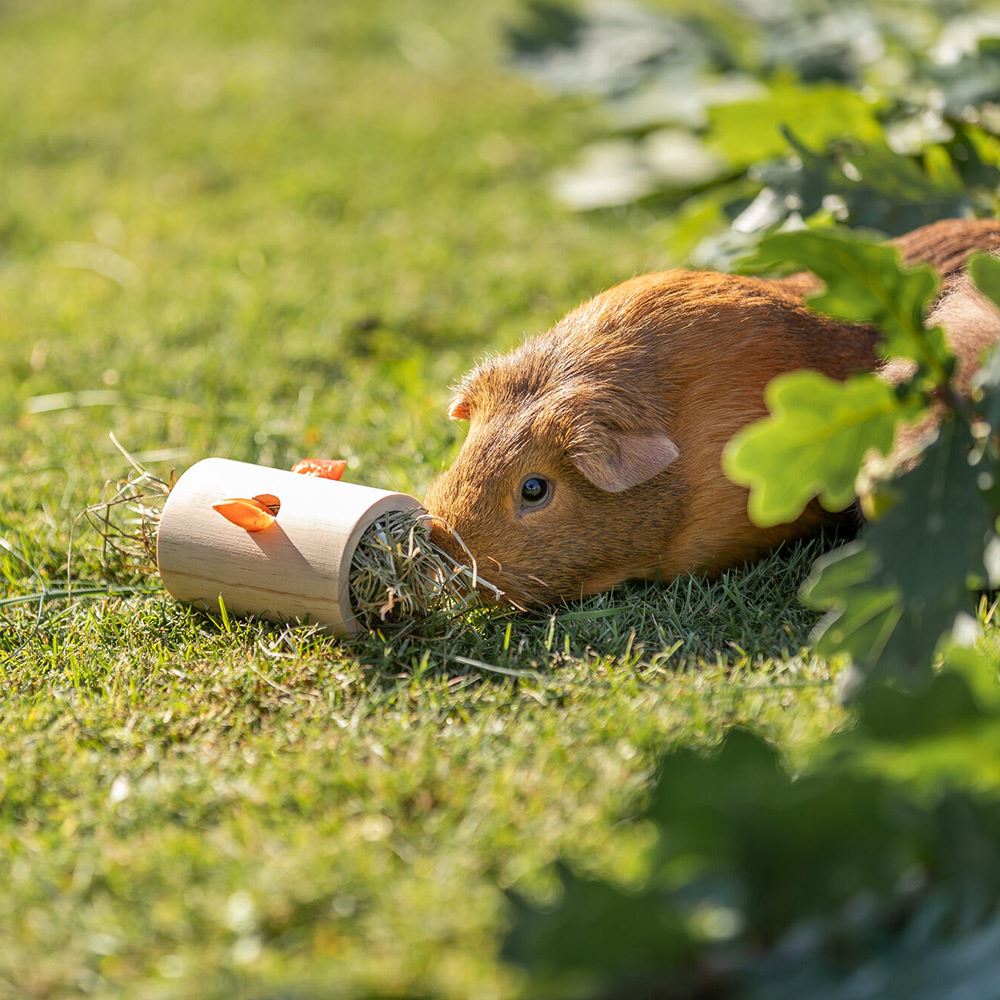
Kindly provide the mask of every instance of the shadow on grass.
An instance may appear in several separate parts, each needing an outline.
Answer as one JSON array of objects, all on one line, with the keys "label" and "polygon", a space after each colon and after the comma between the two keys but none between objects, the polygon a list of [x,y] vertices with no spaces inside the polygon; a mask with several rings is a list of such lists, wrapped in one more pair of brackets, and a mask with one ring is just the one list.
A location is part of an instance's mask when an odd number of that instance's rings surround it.
[{"label": "shadow on grass", "polygon": [[817,555],[834,544],[830,537],[793,544],[759,562],[711,580],[689,575],[666,584],[630,583],[605,594],[526,614],[504,609],[480,609],[456,618],[437,616],[384,627],[357,637],[334,637],[308,625],[277,625],[257,619],[237,620],[176,605],[161,592],[135,589],[133,599],[121,601],[131,588],[108,586],[76,589],[70,601],[53,600],[42,615],[24,605],[17,625],[0,644],[11,660],[32,655],[33,640],[84,614],[92,620],[91,652],[102,646],[171,655],[197,647],[201,660],[246,655],[260,663],[310,661],[361,667],[365,686],[374,690],[396,689],[403,680],[431,674],[499,680],[556,678],[564,669],[641,668],[753,667],[771,658],[786,660],[802,652],[817,616],[798,601],[797,591]]},{"label": "shadow on grass", "polygon": [[832,544],[832,539],[817,539],[791,545],[756,564],[727,572],[716,580],[687,575],[668,584],[631,583],[601,595],[537,612],[479,611],[455,620],[432,619],[340,641],[343,651],[365,663],[387,669],[416,658],[423,662],[428,657],[454,673],[478,669],[501,676],[538,674],[572,660],[607,661],[686,668],[701,663],[751,662],[772,657],[786,658],[801,652],[818,617],[799,602],[797,593],[815,558]]}]

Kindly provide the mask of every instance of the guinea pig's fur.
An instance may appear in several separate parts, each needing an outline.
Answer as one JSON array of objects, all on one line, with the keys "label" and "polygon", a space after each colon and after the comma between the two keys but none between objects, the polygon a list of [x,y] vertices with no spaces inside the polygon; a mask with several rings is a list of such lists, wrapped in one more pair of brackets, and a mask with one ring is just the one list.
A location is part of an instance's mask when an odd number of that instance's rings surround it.
[{"label": "guinea pig's fur", "polygon": [[[463,380],[449,410],[452,418],[469,420],[469,434],[453,466],[431,485],[426,508],[455,530],[476,559],[480,573],[524,606],[597,593],[630,578],[671,578],[689,571],[711,574],[762,555],[783,541],[805,535],[838,518],[813,503],[794,524],[760,529],[747,518],[747,491],[729,481],[721,470],[721,451],[737,431],[767,414],[762,394],[769,381],[781,373],[809,367],[837,379],[871,369],[896,382],[909,374],[905,364],[879,361],[876,350],[879,334],[870,328],[840,323],[808,310],[802,297],[819,285],[811,274],[772,280],[708,272],[673,270],[630,279],[584,303],[549,330],[509,354],[488,359]],[[896,240],[906,261],[933,263],[946,278],[932,320],[943,323],[960,361],[959,384],[966,383],[985,347],[1000,340],[1000,314],[977,293],[961,269],[972,250],[1000,248],[1000,222],[947,220]],[[543,476],[552,486],[545,506],[522,507],[520,487],[529,476]],[[455,545],[440,531],[441,544]]]}]

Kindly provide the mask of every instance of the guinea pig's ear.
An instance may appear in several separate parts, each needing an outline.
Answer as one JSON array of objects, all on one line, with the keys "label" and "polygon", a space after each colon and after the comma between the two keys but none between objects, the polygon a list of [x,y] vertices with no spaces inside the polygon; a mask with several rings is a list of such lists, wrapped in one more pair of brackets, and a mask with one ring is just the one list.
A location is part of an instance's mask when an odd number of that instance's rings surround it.
[{"label": "guinea pig's ear", "polygon": [[601,434],[595,439],[570,451],[570,457],[577,468],[592,484],[605,491],[615,493],[624,491],[647,481],[664,471],[680,454],[675,442],[665,434],[647,434],[631,432],[609,431]]},{"label": "guinea pig's ear", "polygon": [[470,408],[467,400],[461,395],[457,395],[451,400],[448,411],[448,417],[453,420],[470,420]]}]

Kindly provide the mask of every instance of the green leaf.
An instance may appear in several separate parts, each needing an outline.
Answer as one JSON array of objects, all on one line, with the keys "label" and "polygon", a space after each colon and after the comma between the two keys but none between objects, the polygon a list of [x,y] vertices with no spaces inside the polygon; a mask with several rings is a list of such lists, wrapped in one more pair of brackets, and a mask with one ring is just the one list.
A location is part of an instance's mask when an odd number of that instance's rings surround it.
[{"label": "green leaf", "polygon": [[505,25],[504,30],[506,41],[515,57],[532,55],[552,49],[570,49],[577,44],[585,23],[584,18],[570,7],[545,0],[529,0],[525,9],[522,23]]},{"label": "green leaf", "polygon": [[[967,667],[982,677],[982,666],[967,660],[915,693],[880,684],[866,690],[859,704],[860,724],[835,736],[833,752],[823,753],[797,777],[788,773],[775,749],[753,733],[733,729],[711,755],[681,747],[662,756],[646,808],[633,815],[652,838],[648,876],[640,886],[624,889],[610,882],[573,875],[561,862],[555,870],[563,891],[554,906],[541,908],[517,897],[504,953],[524,968],[532,996],[604,996],[695,995],[709,975],[713,995],[729,997],[823,997],[852,1000],[888,995],[882,985],[906,982],[907,994],[931,999],[968,989],[970,996],[989,995],[997,970],[995,919],[1000,898],[1000,798],[955,790],[969,773],[982,789],[995,789],[998,703],[972,696]],[[933,782],[922,781],[929,757],[943,760]],[[925,769],[909,767],[918,758]]]},{"label": "green leaf", "polygon": [[967,266],[969,272],[978,290],[1000,309],[1000,257],[988,253],[978,252],[970,257]]},{"label": "green leaf", "polygon": [[892,387],[870,375],[858,375],[841,383],[817,372],[805,371],[782,374],[768,385],[765,398],[771,415],[744,429],[729,442],[723,454],[723,469],[734,482],[750,487],[749,514],[755,525],[773,525],[794,520],[816,496],[831,511],[843,510],[853,501],[855,480],[866,455],[873,450],[885,455],[891,450],[897,422],[915,413],[898,399]]},{"label": "green leaf", "polygon": [[803,948],[796,961],[766,963],[761,966],[760,976],[749,991],[741,994],[743,1000],[786,1000],[805,997],[811,1000],[878,1000],[889,997],[904,997],[908,1000],[938,1000],[961,997],[993,998],[1000,979],[1000,917],[995,917],[984,927],[960,925],[958,929],[944,926],[939,913],[940,900],[933,898],[922,905],[910,921],[919,929],[929,926],[933,929],[927,940],[913,940],[909,937],[872,941],[871,952],[862,961],[846,969],[836,947],[830,947],[830,955],[814,955],[815,946]]},{"label": "green leaf", "polygon": [[882,27],[879,23],[880,10],[874,10],[868,5],[841,4],[833,5],[799,4],[794,5],[769,4],[762,56],[763,65],[770,71],[792,69],[801,80],[828,79],[847,82],[858,79],[866,66],[882,56]]},{"label": "green leaf", "polygon": [[985,577],[984,552],[993,534],[994,514],[976,484],[981,470],[971,459],[974,443],[965,427],[952,418],[943,424],[938,440],[925,452],[919,467],[892,483],[901,498],[882,519],[870,525],[860,540],[819,559],[802,590],[803,601],[829,613],[819,625],[816,648],[820,654],[850,653],[856,666],[866,673],[889,674],[911,680],[927,676],[940,638],[951,629],[959,612],[972,610],[970,587],[983,584]]},{"label": "green leaf", "polygon": [[804,230],[799,232],[778,233],[767,238],[749,263],[754,268],[790,263],[812,272],[826,284],[825,290],[809,299],[811,307],[822,313],[847,322],[877,325],[884,334],[883,352],[886,356],[912,358],[931,372],[938,384],[944,383],[951,374],[953,359],[941,329],[924,329],[923,316],[938,288],[938,278],[931,267],[903,268],[898,248],[872,242],[837,230]]},{"label": "green leaf", "polygon": [[[672,886],[684,871],[694,887],[708,881],[722,899],[742,906],[747,932],[766,938],[786,926],[789,920],[827,913],[864,887],[889,886],[898,852],[890,836],[899,819],[884,807],[884,787],[870,776],[812,774],[795,779],[786,771],[774,749],[754,734],[737,729],[729,732],[718,752],[709,758],[692,751],[675,752],[662,760],[659,776],[644,818],[663,831],[658,878]],[[720,890],[729,883],[728,895]]]},{"label": "green leaf", "polygon": [[563,865],[557,865],[556,872],[561,884],[561,895],[555,907],[540,910],[516,894],[509,896],[515,911],[515,924],[504,945],[504,958],[529,968],[542,980],[559,973],[592,978],[599,982],[620,977],[637,978],[647,971],[668,969],[690,950],[691,938],[679,914],[654,887],[632,894],[606,882],[579,876]]},{"label": "green leaf", "polygon": [[[994,435],[1000,435],[1000,346],[991,351],[972,380],[972,385],[977,413],[982,420],[986,421]],[[1000,513],[1000,486],[994,485],[994,505]]]},{"label": "green leaf", "polygon": [[[855,704],[859,717],[856,735],[868,740],[892,743],[912,743],[973,728],[990,715],[978,704],[967,679],[953,669],[935,676],[924,690],[911,694],[889,685],[871,685],[862,691]],[[968,659],[976,663],[970,654]]]},{"label": "green leaf", "polygon": [[687,131],[660,128],[637,142],[618,140],[595,143],[583,149],[576,165],[553,174],[553,190],[560,199],[571,207],[582,211],[636,202],[658,189],[662,191],[682,190],[700,186],[715,178],[722,167],[716,156],[707,151],[700,140]]},{"label": "green leaf", "polygon": [[962,676],[973,693],[977,704],[989,710],[994,717],[1000,720],[1000,658],[995,652],[983,651],[973,647],[953,644],[944,650],[944,670]]},{"label": "green leaf", "polygon": [[921,688],[906,692],[897,685],[875,684],[863,685],[854,704],[860,718],[856,729],[835,737],[823,752],[864,768],[891,775],[922,791],[957,784],[967,787],[996,788],[1000,785],[1000,757],[995,752],[1000,743],[1000,688],[997,657],[973,647],[959,647],[952,644],[945,651],[943,668]]},{"label": "green leaf", "polygon": [[792,123],[805,143],[819,147],[837,136],[853,136],[863,141],[875,141],[881,137],[881,128],[876,119],[879,105],[864,98],[856,90],[834,85],[806,87],[785,81],[774,86],[766,97],[709,108],[708,145],[734,167],[744,168],[755,162],[779,155],[787,148],[780,127]]},{"label": "green leaf", "polygon": [[[789,129],[785,129],[786,135],[795,155],[788,160],[757,168],[756,172],[781,203],[796,205],[804,219],[819,215],[834,199],[836,218],[853,226],[898,235],[941,218],[968,214],[971,207],[969,195],[953,175],[930,177],[912,157],[900,155],[881,142],[865,144],[855,139],[833,141],[822,152],[815,152]],[[952,161],[945,155],[949,167]]]},{"label": "green leaf", "polygon": [[581,12],[572,5],[544,0],[530,0],[521,23],[505,26],[506,39],[512,60],[521,71],[558,92],[599,94],[610,97],[634,91],[652,79],[671,75],[678,85],[686,83],[697,73],[711,66],[711,32],[700,23],[672,18],[636,5],[595,5]]},{"label": "green leaf", "polygon": [[828,656],[847,651],[861,668],[876,660],[899,622],[901,615],[901,593],[897,587],[885,583],[879,578],[880,564],[874,552],[862,541],[855,541],[819,558],[803,587],[801,595],[804,603],[819,610],[829,610],[816,629],[816,649]]}]

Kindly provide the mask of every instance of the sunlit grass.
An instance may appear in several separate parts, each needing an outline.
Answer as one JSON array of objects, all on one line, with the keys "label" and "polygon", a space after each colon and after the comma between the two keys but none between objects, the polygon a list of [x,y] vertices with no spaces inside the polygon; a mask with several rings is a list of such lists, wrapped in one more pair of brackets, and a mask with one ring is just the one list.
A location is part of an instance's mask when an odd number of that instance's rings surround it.
[{"label": "sunlit grass", "polygon": [[161,478],[211,454],[287,467],[305,454],[348,458],[348,479],[419,494],[457,447],[457,430],[444,416],[449,384],[485,352],[510,346],[604,285],[671,260],[657,227],[639,213],[573,218],[549,200],[545,178],[591,127],[584,111],[535,92],[501,67],[496,27],[510,3],[272,4],[224,0],[188,5],[103,1],[7,4],[0,15],[0,626],[0,995],[271,996],[517,996],[520,984],[495,958],[507,885],[545,894],[545,864],[559,852],[587,868],[630,878],[641,846],[614,825],[665,744],[713,744],[727,725],[744,722],[779,742],[795,759],[845,720],[832,688],[835,669],[807,652],[813,618],[794,598],[814,550],[802,546],[716,582],[683,579],[666,588],[634,586],[544,615],[488,612],[340,641],[310,630],[202,616],[171,603],[151,577],[115,582],[102,567],[99,539],[78,523],[70,581],[66,571],[74,520],[123,469],[108,432]]}]

